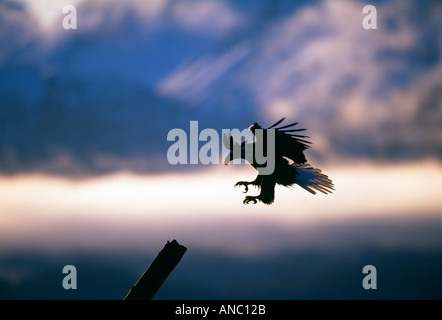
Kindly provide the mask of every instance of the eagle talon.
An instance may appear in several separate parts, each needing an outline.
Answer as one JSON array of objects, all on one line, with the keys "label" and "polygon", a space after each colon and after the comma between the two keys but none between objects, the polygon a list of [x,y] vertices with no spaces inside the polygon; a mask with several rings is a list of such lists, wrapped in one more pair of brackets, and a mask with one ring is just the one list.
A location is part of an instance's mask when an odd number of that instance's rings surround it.
[{"label": "eagle talon", "polygon": [[245,196],[247,197],[243,200],[243,204],[250,204],[248,203],[253,202],[253,204],[256,204],[257,202],[258,197],[256,196],[257,197],[253,196]]},{"label": "eagle talon", "polygon": [[238,182],[234,185],[235,189],[237,187],[243,186],[245,187],[244,191],[241,192],[246,193],[248,192],[248,185],[249,183],[244,181],[240,181]]}]

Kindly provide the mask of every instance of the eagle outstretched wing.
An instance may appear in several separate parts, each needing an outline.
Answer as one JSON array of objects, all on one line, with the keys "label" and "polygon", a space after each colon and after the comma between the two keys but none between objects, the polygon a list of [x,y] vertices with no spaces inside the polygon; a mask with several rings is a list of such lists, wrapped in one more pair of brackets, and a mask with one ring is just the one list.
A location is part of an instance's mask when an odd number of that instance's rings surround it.
[{"label": "eagle outstretched wing", "polygon": [[298,132],[307,130],[303,128],[293,128],[299,123],[297,122],[282,126],[276,127],[286,118],[283,118],[268,128],[266,129],[275,129],[275,148],[276,156],[282,156],[291,159],[294,163],[298,164],[302,164],[306,162],[306,158],[303,152],[304,150],[309,148],[310,141],[304,140],[310,137],[296,133]]},{"label": "eagle outstretched wing", "polygon": [[[275,130],[275,157],[285,157],[291,160],[297,164],[303,164],[307,161],[303,152],[306,148],[308,150],[310,142],[304,139],[308,138],[308,136],[298,134],[297,132],[304,131],[307,129],[299,128],[293,128],[299,123],[297,122],[282,126],[278,127],[277,126],[286,119],[285,118],[283,118],[264,130],[273,129]],[[254,133],[255,129],[262,128],[256,123],[251,127],[251,131]]]}]

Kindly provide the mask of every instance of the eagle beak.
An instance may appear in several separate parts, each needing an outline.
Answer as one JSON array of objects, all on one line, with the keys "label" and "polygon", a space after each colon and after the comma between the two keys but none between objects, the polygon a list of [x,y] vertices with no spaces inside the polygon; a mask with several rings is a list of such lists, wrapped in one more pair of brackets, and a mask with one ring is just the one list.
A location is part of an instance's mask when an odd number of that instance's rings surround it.
[{"label": "eagle beak", "polygon": [[227,166],[231,160],[230,159],[230,153],[229,153],[224,160],[225,167],[226,166]]}]

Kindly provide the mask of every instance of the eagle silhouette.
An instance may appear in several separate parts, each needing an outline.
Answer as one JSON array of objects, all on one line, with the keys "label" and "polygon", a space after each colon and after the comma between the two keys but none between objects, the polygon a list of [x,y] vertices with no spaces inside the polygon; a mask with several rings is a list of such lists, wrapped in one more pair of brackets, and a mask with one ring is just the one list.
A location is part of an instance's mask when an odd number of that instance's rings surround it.
[{"label": "eagle silhouette", "polygon": [[[274,203],[275,193],[275,185],[278,184],[286,187],[290,187],[296,184],[313,194],[318,191],[326,194],[331,193],[334,188],[333,182],[319,169],[313,168],[307,161],[304,154],[304,150],[308,149],[311,142],[307,141],[308,137],[297,133],[306,129],[295,128],[298,122],[293,123],[283,126],[277,127],[286,118],[283,118],[264,130],[256,121],[249,129],[253,133],[255,142],[250,143],[244,140],[241,144],[234,142],[231,134],[225,134],[223,137],[223,143],[229,152],[224,161],[225,165],[234,159],[241,158],[249,162],[258,172],[256,179],[250,182],[244,181],[236,182],[235,187],[245,186],[244,194],[248,192],[248,186],[251,185],[260,189],[260,194],[256,196],[246,196],[243,202],[245,204],[261,202],[268,205]],[[272,174],[261,174],[263,167],[268,164],[257,162],[257,147],[260,147],[264,155],[269,151],[268,144],[268,130],[274,130],[274,169]],[[257,129],[262,129],[262,139],[257,141],[255,133]],[[242,150],[238,153],[236,150]]]}]

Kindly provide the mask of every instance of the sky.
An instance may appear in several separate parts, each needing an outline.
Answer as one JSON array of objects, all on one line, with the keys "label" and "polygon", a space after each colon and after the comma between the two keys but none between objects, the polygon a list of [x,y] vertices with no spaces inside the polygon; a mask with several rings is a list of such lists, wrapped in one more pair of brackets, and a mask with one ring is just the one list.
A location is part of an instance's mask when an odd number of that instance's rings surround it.
[{"label": "sky", "polygon": [[[439,195],[442,182],[442,18],[442,6],[436,1],[372,1],[377,10],[377,30],[367,30],[362,27],[364,1],[254,1],[188,0],[125,1],[103,0],[52,1],[0,1],[0,253],[32,249],[47,252],[62,252],[89,249],[102,252],[143,248],[156,251],[168,240],[175,239],[193,248],[250,256],[287,248],[346,247],[351,244],[369,242],[382,247],[442,248],[442,238],[437,231],[442,217],[442,201]],[[254,180],[256,173],[249,165],[173,165],[167,162],[167,151],[173,143],[167,140],[167,133],[178,127],[189,133],[190,121],[198,121],[199,129],[245,129],[256,121],[266,128],[283,117],[291,122],[298,121],[314,144],[305,154],[311,166],[319,168],[333,180],[336,190],[332,195],[312,195],[295,185],[291,190],[277,185],[275,204],[243,205],[244,194],[232,186],[239,180]],[[77,8],[77,29],[63,29],[63,7],[69,3]],[[425,226],[433,224],[437,232],[429,232]]]}]

